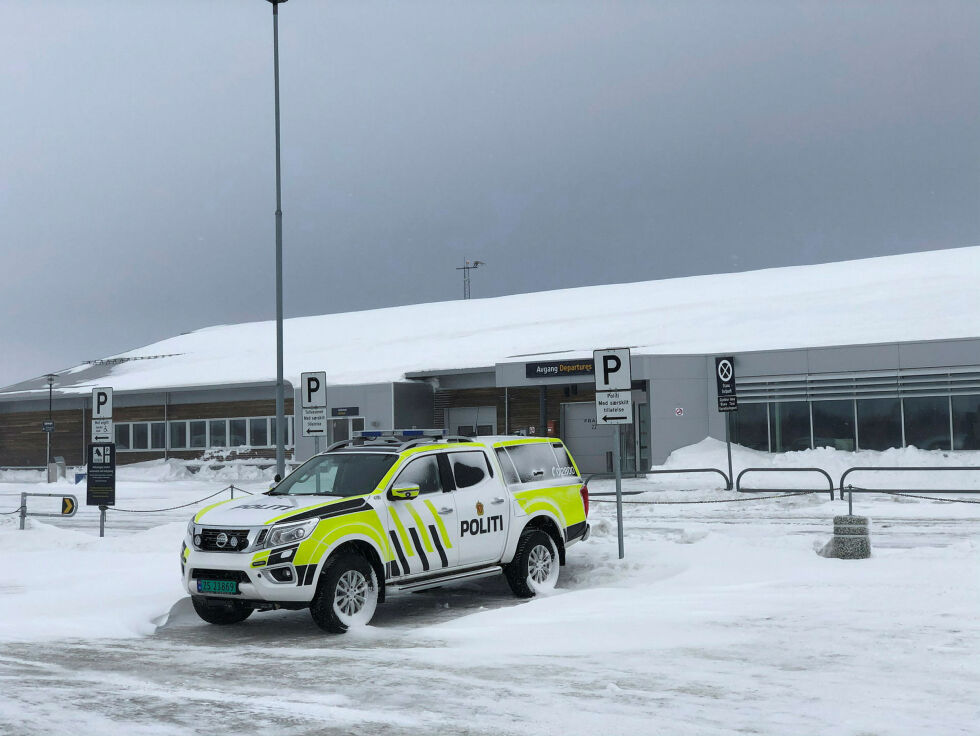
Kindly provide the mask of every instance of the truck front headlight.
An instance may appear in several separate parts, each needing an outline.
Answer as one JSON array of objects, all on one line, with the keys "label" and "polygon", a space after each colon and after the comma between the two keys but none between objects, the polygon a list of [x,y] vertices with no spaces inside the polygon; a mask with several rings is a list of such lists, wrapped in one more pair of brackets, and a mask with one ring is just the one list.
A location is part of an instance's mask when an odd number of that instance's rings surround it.
[{"label": "truck front headlight", "polygon": [[302,522],[294,523],[282,523],[274,525],[264,541],[264,546],[269,548],[288,544],[301,541],[312,534],[320,520],[316,517]]}]

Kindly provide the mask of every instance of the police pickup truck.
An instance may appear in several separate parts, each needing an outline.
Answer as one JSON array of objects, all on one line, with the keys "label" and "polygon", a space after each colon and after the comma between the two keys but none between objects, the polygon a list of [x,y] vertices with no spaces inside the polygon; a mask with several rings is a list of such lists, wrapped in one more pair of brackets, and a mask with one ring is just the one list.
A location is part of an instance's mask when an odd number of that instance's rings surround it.
[{"label": "police pickup truck", "polygon": [[264,495],[221,502],[203,509],[190,521],[181,553],[182,578],[200,618],[215,625],[241,622],[256,610],[309,608],[317,626],[337,634],[370,621],[387,590],[413,591],[503,573],[516,596],[529,597],[554,588],[569,545],[588,538],[588,491],[569,452],[557,438],[505,437],[478,438],[386,435],[337,443],[304,463]]}]

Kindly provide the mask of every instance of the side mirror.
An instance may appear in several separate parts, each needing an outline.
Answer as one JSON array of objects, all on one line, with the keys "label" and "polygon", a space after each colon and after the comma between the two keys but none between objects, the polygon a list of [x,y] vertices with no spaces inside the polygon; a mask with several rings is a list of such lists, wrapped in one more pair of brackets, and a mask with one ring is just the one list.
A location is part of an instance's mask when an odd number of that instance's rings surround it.
[{"label": "side mirror", "polygon": [[274,477],[274,482],[277,483],[281,482],[282,478],[282,476],[281,475],[277,473]]},{"label": "side mirror", "polygon": [[420,486],[416,484],[408,484],[392,488],[389,493],[389,498],[393,500],[411,500],[419,496],[420,492]]}]

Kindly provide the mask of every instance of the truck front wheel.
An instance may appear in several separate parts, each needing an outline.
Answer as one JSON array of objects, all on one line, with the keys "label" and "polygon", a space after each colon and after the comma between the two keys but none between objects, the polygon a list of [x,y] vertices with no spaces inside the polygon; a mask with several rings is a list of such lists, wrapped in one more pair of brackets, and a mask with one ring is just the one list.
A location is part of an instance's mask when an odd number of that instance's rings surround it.
[{"label": "truck front wheel", "polygon": [[311,603],[310,610],[315,623],[323,630],[333,633],[344,633],[352,626],[367,625],[373,617],[379,601],[379,585],[376,573],[368,560],[356,552],[342,552],[328,562],[321,575],[316,595]]}]

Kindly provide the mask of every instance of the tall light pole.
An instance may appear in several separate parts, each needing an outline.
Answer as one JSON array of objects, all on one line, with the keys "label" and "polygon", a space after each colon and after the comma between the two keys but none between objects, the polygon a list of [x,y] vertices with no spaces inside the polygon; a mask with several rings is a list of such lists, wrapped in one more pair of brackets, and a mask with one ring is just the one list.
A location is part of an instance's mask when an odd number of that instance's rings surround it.
[{"label": "tall light pole", "polygon": [[48,421],[48,425],[45,430],[47,441],[46,462],[45,471],[47,482],[51,482],[49,466],[51,462],[51,440],[53,420],[53,386],[54,382],[57,377],[55,374],[48,374],[46,377],[49,393]]},{"label": "tall light pole", "polygon": [[486,263],[482,261],[476,260],[472,262],[464,258],[464,267],[458,267],[455,269],[463,271],[463,300],[470,299],[470,271],[475,269],[482,265],[486,265]]},{"label": "tall light pole", "polygon": [[282,221],[281,188],[280,132],[279,87],[278,20],[278,5],[288,0],[267,0],[272,4],[273,16],[274,48],[275,123],[276,197],[275,223],[276,229],[276,315],[277,349],[276,416],[276,473],[281,477],[285,475],[285,434],[283,346],[283,297],[282,274]]}]

